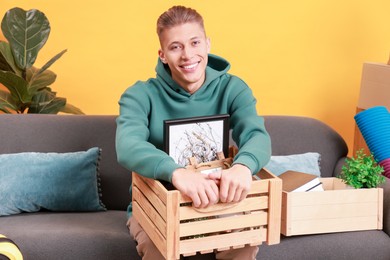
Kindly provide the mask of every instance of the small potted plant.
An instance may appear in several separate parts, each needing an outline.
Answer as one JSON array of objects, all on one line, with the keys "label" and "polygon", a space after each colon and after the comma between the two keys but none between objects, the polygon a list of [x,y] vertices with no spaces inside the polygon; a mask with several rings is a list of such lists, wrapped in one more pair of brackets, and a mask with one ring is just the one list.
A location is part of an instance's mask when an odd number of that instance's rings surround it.
[{"label": "small potted plant", "polygon": [[384,170],[382,166],[378,165],[374,158],[372,154],[368,155],[364,154],[363,149],[357,151],[356,156],[345,160],[346,165],[343,165],[341,173],[338,177],[342,179],[344,183],[353,187],[357,189],[362,188],[376,188],[380,184],[385,182],[385,178],[382,174]]}]

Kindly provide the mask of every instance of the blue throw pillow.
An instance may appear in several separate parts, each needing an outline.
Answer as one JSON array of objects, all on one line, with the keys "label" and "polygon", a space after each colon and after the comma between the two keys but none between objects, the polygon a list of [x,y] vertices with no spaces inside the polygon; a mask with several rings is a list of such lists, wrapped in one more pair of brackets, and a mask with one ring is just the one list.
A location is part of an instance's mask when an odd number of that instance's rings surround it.
[{"label": "blue throw pillow", "polygon": [[23,212],[36,212],[42,209],[53,211],[97,211],[106,210],[100,199],[98,171],[98,167],[101,151],[99,148],[95,147],[85,151],[66,153],[39,153],[31,152],[0,155],[0,216],[16,214]]},{"label": "blue throw pillow", "polygon": [[320,163],[321,157],[319,153],[309,152],[309,153],[289,155],[283,156],[271,156],[270,162],[263,168],[265,168],[277,176],[287,171],[294,171],[312,174],[319,176],[321,175],[320,168]]}]

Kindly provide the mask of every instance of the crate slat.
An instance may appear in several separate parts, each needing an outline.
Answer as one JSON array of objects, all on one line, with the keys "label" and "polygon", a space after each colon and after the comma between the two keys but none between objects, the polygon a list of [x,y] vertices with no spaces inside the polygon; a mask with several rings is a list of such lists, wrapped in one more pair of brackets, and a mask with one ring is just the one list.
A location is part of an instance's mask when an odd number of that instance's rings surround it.
[{"label": "crate slat", "polygon": [[169,259],[166,257],[167,251],[167,247],[166,240],[162,234],[155,228],[153,223],[142,209],[138,204],[137,202],[133,202],[132,207],[133,211],[132,213],[133,215],[137,220],[141,226],[148,235],[155,245],[166,259]]},{"label": "crate slat", "polygon": [[[278,244],[280,241],[281,219],[282,189],[282,181],[277,178],[270,178],[269,181],[269,197],[268,220],[268,229],[266,243],[269,245]],[[265,171],[267,176],[270,177],[274,176],[269,172]]]},{"label": "crate slat", "polygon": [[142,209],[149,218],[155,225],[163,236],[166,238],[167,236],[166,231],[167,227],[166,222],[161,216],[155,209],[156,208],[152,207],[148,200],[145,196],[139,189],[138,187],[134,186],[132,191],[133,201],[137,203]]},{"label": "crate slat", "polygon": [[329,233],[329,227],[331,227],[331,232],[338,232],[355,231],[371,229],[377,229],[377,216],[369,216],[367,217],[358,217],[344,218],[322,219],[300,220],[291,222],[291,227],[286,231],[290,234],[299,235],[310,234]]},{"label": "crate slat", "polygon": [[165,221],[166,221],[166,214],[167,216],[166,206],[162,200],[160,198],[152,189],[148,184],[150,183],[144,183],[143,179],[147,179],[148,178],[143,178],[138,175],[137,177],[132,179],[137,181],[134,184],[134,186],[139,188],[139,189],[148,199],[153,206]]},{"label": "crate slat", "polygon": [[349,218],[358,217],[377,216],[378,208],[378,204],[372,203],[353,203],[349,204],[328,204],[322,205],[300,206],[295,208],[294,212],[290,216],[291,221],[299,220],[321,219],[340,218]]},{"label": "crate slat", "polygon": [[248,194],[249,195],[256,194],[265,193],[269,192],[269,184],[266,182],[256,181],[252,181],[251,188]]},{"label": "crate slat", "polygon": [[223,203],[217,204],[210,206],[203,212],[202,209],[198,209],[194,208],[190,205],[191,206],[180,206],[180,220],[185,220],[190,219],[207,217],[224,214],[230,214],[251,211],[267,209],[268,207],[268,196],[260,196],[258,197],[251,197],[239,203]]},{"label": "crate slat", "polygon": [[168,223],[167,228],[167,238],[166,242],[167,248],[167,254],[166,259],[180,259],[179,246],[179,192],[168,192],[167,195],[167,223]]},{"label": "crate slat", "polygon": [[377,224],[377,229],[379,230],[383,229],[383,207],[384,193],[383,189],[378,189],[378,202],[379,207],[378,207]]},{"label": "crate slat", "polygon": [[266,234],[267,230],[265,228],[261,228],[263,229],[251,230],[240,232],[231,233],[216,235],[218,236],[195,238],[197,239],[184,240],[180,241],[180,253],[184,255],[191,254],[198,251],[201,252],[208,252],[215,249],[219,250],[226,249],[230,249],[225,245],[231,245],[231,247],[237,246],[248,245],[259,245],[266,240]]},{"label": "crate slat", "polygon": [[[248,191],[248,195],[260,194],[269,192],[269,187],[268,182],[266,182],[252,181],[251,188],[249,192]],[[189,197],[183,194],[181,194],[180,199],[180,203],[191,203],[192,201]],[[267,172],[261,176],[266,176],[270,178],[271,178],[269,174],[271,173],[265,171],[267,170],[263,169],[262,169],[262,172]],[[275,178],[275,176],[272,177]]]},{"label": "crate slat", "polygon": [[230,215],[227,217],[223,217],[223,216],[215,218],[185,223],[180,224],[180,237],[184,237],[208,233],[226,231],[227,227],[229,227],[229,230],[242,229],[248,227],[253,227],[265,225],[267,224],[267,220],[268,214],[264,211],[262,212],[256,212],[252,214],[244,215]]},{"label": "crate slat", "polygon": [[342,204],[356,203],[373,202],[378,202],[378,193],[377,189],[348,189],[346,190],[326,190],[323,192],[290,192],[289,195],[291,198],[291,206],[295,207],[298,206],[313,205]]},{"label": "crate slat", "polygon": [[165,205],[167,204],[166,188],[161,184],[161,182],[148,178],[144,177],[141,176],[142,179],[154,192]]}]

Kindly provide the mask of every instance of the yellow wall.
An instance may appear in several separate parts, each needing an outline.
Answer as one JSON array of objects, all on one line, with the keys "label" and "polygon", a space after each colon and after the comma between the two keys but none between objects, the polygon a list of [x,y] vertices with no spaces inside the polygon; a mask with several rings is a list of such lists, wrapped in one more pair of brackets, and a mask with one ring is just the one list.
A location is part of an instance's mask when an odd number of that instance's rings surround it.
[{"label": "yellow wall", "polygon": [[217,0],[211,1],[199,0],[173,1],[149,0],[145,1],[125,0],[98,1],[94,0],[71,1],[67,0],[1,0],[0,9],[1,16],[9,9],[16,6],[26,9],[36,8],[44,12],[50,20],[52,29],[50,37],[40,54],[36,65],[41,66],[50,58],[65,48],[69,51],[50,68],[58,75],[56,83],[52,86],[59,96],[67,97],[70,103],[81,108],[87,114],[118,114],[117,102],[122,92],[137,80],[144,80],[155,75],[154,70],[159,45],[155,32],[155,22],[159,14],[174,4],[181,4],[194,7],[204,16],[207,32],[211,39],[213,53],[223,56],[232,63],[231,73],[241,76],[251,87],[259,102],[258,109],[261,114],[278,114],[308,116],[320,119],[331,126],[343,136],[352,150],[354,126],[353,117],[358,99],[362,65],[364,61],[386,62],[390,49],[389,19],[390,1],[386,0],[294,0],[267,1],[263,0]]}]

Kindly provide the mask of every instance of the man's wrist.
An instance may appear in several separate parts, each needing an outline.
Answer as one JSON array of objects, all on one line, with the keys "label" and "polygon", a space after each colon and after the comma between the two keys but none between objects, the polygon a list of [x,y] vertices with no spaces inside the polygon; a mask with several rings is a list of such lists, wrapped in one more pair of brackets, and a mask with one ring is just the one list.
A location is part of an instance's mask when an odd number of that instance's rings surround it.
[{"label": "man's wrist", "polygon": [[241,171],[248,171],[251,175],[252,173],[252,172],[250,168],[244,164],[240,163],[233,163],[233,166],[231,166],[237,168]]},{"label": "man's wrist", "polygon": [[178,168],[177,168],[173,171],[171,177],[172,175],[171,180],[172,184],[173,182],[174,177],[176,177],[178,173],[179,175],[181,171],[185,170],[185,168],[180,167]]}]

